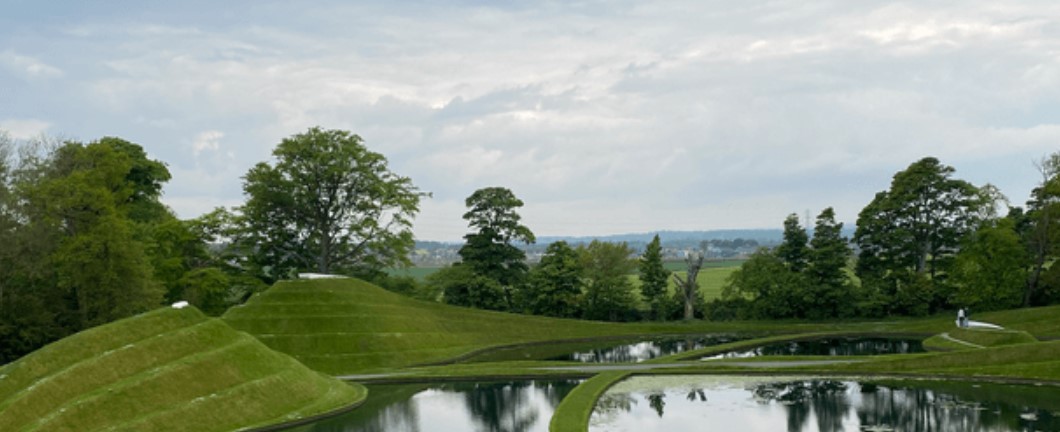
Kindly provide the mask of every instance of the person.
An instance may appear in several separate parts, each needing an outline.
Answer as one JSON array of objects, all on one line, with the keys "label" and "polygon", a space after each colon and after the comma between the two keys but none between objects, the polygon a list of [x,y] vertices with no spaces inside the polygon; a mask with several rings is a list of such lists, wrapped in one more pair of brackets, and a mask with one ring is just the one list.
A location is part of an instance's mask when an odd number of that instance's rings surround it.
[{"label": "person", "polygon": [[965,328],[967,327],[967,320],[965,311],[963,307],[958,310],[957,322],[958,320],[958,327]]}]

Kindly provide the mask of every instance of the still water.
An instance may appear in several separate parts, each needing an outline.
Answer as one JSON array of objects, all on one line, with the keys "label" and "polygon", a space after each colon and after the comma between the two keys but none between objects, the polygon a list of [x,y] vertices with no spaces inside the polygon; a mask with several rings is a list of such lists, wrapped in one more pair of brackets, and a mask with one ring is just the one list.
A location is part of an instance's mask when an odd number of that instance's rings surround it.
[{"label": "still water", "polygon": [[588,363],[628,363],[639,362],[691,350],[747,339],[748,336],[729,334],[711,334],[677,337],[667,337],[647,339],[612,340],[608,341],[554,343],[519,347],[491,351],[476,356],[468,360],[472,362],[526,360],[543,360],[574,361]]},{"label": "still water", "polygon": [[428,384],[368,385],[369,397],[365,404],[348,413],[292,430],[299,432],[456,432],[482,431],[546,432],[555,407],[581,381],[577,380],[539,380],[535,381],[516,381]]},{"label": "still water", "polygon": [[592,415],[590,431],[630,432],[715,430],[768,431],[1006,431],[1060,430],[1060,388],[1045,386],[1009,385],[932,381],[876,381],[848,379],[700,376],[654,376],[631,378],[612,387],[600,398]]},{"label": "still water", "polygon": [[734,351],[721,354],[704,357],[703,360],[709,360],[725,358],[743,358],[760,356],[789,355],[851,356],[862,355],[902,354],[909,353],[924,352],[922,341],[915,339],[874,338],[857,337],[859,338],[827,338],[811,340],[785,342],[758,347],[751,349]]}]

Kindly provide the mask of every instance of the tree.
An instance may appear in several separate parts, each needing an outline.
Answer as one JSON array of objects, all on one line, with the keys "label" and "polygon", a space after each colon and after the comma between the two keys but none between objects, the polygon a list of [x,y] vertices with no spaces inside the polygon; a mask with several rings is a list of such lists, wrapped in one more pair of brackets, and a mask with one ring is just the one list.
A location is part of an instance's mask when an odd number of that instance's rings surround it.
[{"label": "tree", "polygon": [[998,222],[986,224],[965,240],[963,247],[957,256],[954,267],[954,279],[957,285],[955,304],[981,311],[1016,307],[1023,303],[1024,288],[1028,278],[1030,257],[1015,229],[1015,220],[1005,217]]},{"label": "tree", "polygon": [[798,215],[792,213],[784,220],[783,241],[777,248],[776,255],[783,260],[790,269],[795,272],[800,272],[806,268],[809,252],[807,247],[808,237],[805,229],[799,223]]},{"label": "tree", "polygon": [[762,247],[730,275],[723,290],[722,298],[737,305],[743,299],[750,299],[751,317],[762,319],[771,319],[799,317],[805,313],[803,302],[805,297],[804,293],[808,284],[804,275],[791,271],[787,264],[772,251]]},{"label": "tree", "polygon": [[660,237],[656,234],[653,239],[647,246],[639,264],[639,277],[641,284],[641,293],[645,301],[649,303],[651,311],[651,316],[655,319],[662,319],[667,283],[671,272],[664,267],[662,259],[662,251]]},{"label": "tree", "polygon": [[146,257],[143,242],[137,238],[136,222],[130,218],[141,184],[130,180],[130,174],[138,162],[130,154],[130,148],[136,145],[115,139],[106,139],[86,145],[71,142],[59,147],[49,158],[36,181],[22,185],[27,221],[34,226],[28,231],[54,232],[51,245],[45,245],[41,251],[53,265],[55,286],[61,290],[72,308],[73,316],[60,311],[59,320],[71,321],[73,331],[104,323],[150,309],[159,304],[162,298],[162,289],[153,277],[153,270]]},{"label": "tree", "polygon": [[512,244],[518,240],[531,245],[536,239],[530,229],[520,223],[521,216],[515,210],[523,206],[523,202],[517,198],[509,189],[501,187],[487,187],[476,191],[464,201],[469,209],[463,216],[474,231],[465,235],[465,244],[457,251],[465,264],[477,274],[495,280],[504,290],[507,303],[511,305],[513,288],[523,281],[528,271],[524,252]]},{"label": "tree", "polygon": [[694,306],[701,300],[699,296],[698,273],[703,264],[704,256],[700,253],[691,253],[686,257],[687,271],[686,269],[685,280],[676,275],[672,275],[677,287],[677,295],[683,304],[683,319],[690,320],[694,318]]},{"label": "tree", "polygon": [[894,176],[889,190],[881,192],[859,214],[854,240],[860,250],[856,273],[865,283],[883,289],[886,295],[906,297],[905,304],[926,305],[929,310],[940,306],[939,288],[963,238],[978,226],[985,203],[979,189],[965,181],[951,178],[954,168],[941,164],[936,158],[928,157],[916,162]]},{"label": "tree", "polygon": [[1056,152],[1038,161],[1035,165],[1042,178],[1040,183],[1032,191],[1030,200],[1027,204],[1028,210],[1020,219],[1021,222],[1017,228],[1021,233],[1032,261],[1031,268],[1023,295],[1023,306],[1032,306],[1042,291],[1043,274],[1056,254],[1056,245],[1060,240],[1060,152]]},{"label": "tree", "polygon": [[539,264],[530,271],[528,282],[523,292],[523,304],[526,312],[533,314],[570,318],[576,317],[580,312],[579,308],[583,289],[582,270],[579,261],[578,253],[563,241],[558,241],[549,245]]},{"label": "tree", "polygon": [[274,150],[275,164],[259,163],[245,174],[243,188],[248,200],[241,209],[246,223],[246,241],[257,246],[257,259],[260,264],[277,268],[310,269],[323,273],[339,272],[372,273],[384,267],[408,263],[407,255],[413,245],[412,220],[418,212],[420,199],[428,195],[413,185],[410,179],[391,172],[383,155],[369,151],[360,137],[347,131],[314,128],[282,140]]},{"label": "tree", "polygon": [[587,246],[579,247],[580,260],[587,282],[584,304],[584,317],[588,319],[613,321],[628,320],[634,314],[634,301],[632,284],[628,276],[635,267],[635,262],[630,258],[633,252],[626,243],[608,243],[594,240]]},{"label": "tree", "polygon": [[505,310],[508,306],[502,287],[494,280],[481,275],[477,274],[468,266],[457,263],[428,276],[426,283],[435,290],[442,292],[443,300],[447,304],[494,310]]},{"label": "tree", "polygon": [[810,318],[825,318],[853,315],[853,299],[850,293],[850,283],[845,269],[851,253],[847,240],[841,234],[843,223],[836,223],[834,210],[830,207],[822,211],[817,218],[809,254],[809,262],[806,273],[810,289],[810,296],[806,300],[806,305],[812,305],[807,311]]}]

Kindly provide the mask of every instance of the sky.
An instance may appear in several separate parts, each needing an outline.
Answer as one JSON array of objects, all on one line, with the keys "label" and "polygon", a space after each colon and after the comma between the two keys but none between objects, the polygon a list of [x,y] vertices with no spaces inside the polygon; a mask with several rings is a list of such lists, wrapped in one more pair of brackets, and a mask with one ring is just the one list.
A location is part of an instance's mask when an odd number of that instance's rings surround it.
[{"label": "sky", "polygon": [[830,205],[849,226],[877,191],[886,190],[894,173],[929,155],[956,169],[955,177],[980,185],[992,183],[1019,206],[1040,178],[1032,162],[1060,149],[1060,1],[730,1],[606,2],[180,1],[55,2],[0,0],[0,129],[18,141],[44,136],[85,141],[114,135],[142,145],[151,157],[166,162],[173,176],[162,198],[182,219],[243,202],[241,177],[256,163],[268,160],[279,141],[313,126],[352,131],[389,160],[391,170],[433,195],[422,203],[413,229],[418,239],[456,241],[466,232],[464,199],[478,188],[503,185],[524,201],[523,222],[539,236],[779,227],[788,213],[815,215]]}]

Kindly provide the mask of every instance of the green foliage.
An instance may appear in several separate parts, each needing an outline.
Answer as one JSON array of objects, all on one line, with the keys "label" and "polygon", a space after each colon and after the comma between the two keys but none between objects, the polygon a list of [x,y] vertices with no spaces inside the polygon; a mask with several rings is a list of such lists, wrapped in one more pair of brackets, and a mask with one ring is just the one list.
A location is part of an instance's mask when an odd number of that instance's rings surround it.
[{"label": "green foliage", "polygon": [[635,318],[635,299],[631,282],[627,275],[635,269],[636,262],[630,258],[634,251],[624,242],[618,244],[593,240],[588,246],[580,246],[578,250],[587,285],[583,304],[584,318],[592,320],[625,321]]},{"label": "green foliage", "polygon": [[643,299],[649,304],[652,318],[658,320],[663,318],[663,309],[668,282],[671,272],[665,268],[662,259],[662,250],[659,236],[655,235],[653,239],[647,246],[639,264],[639,279],[641,284],[640,288]]},{"label": "green foliage", "polygon": [[1060,244],[1060,152],[1055,152],[1039,161],[1036,165],[1042,177],[1041,181],[1032,191],[1030,200],[1027,204],[1028,209],[1025,214],[1019,209],[1013,212],[1013,218],[1017,221],[1016,230],[1020,233],[1031,260],[1030,272],[1023,297],[1023,306],[1041,305],[1060,302],[1060,267],[1050,264],[1057,259],[1057,244]]},{"label": "green foliage", "polygon": [[523,308],[525,312],[538,315],[572,318],[579,316],[583,288],[582,271],[578,253],[562,240],[549,245],[539,264],[531,270],[528,280],[521,293]]},{"label": "green foliage", "polygon": [[795,317],[801,316],[805,312],[802,308],[804,301],[804,291],[809,284],[804,275],[791,271],[787,263],[771,251],[763,248],[757,251],[737,270],[731,274],[727,285],[724,289],[722,298],[729,301],[740,299],[750,299],[751,312],[750,316],[760,319],[769,319]]},{"label": "green foliage", "polygon": [[[109,139],[87,145],[67,143],[53,153],[37,182],[22,184],[22,195],[27,203],[25,213],[30,225],[38,225],[26,231],[44,230],[59,233],[59,237],[48,236],[53,243],[40,250],[54,266],[54,285],[72,306],[73,331],[107,322],[152,308],[162,300],[162,289],[152,276],[152,268],[145,256],[143,242],[135,236],[134,221],[128,216],[131,210],[150,206],[139,197],[151,197],[150,185],[129,181],[134,166],[152,164],[135,162],[129,155],[132,144],[117,139]],[[137,179],[147,182],[142,174]]]},{"label": "green foliage", "polygon": [[[231,298],[232,287],[246,287],[260,282],[237,275],[243,271],[211,256],[205,243],[212,239],[199,231],[197,223],[179,221],[159,201],[162,186],[171,176],[163,163],[148,159],[141,146],[118,138],[107,137],[88,144],[69,142],[47,147],[23,143],[17,169],[12,169],[8,156],[14,144],[0,139],[0,240],[6,247],[0,249],[0,348],[0,362],[12,359],[60,337],[156,307],[164,299],[173,300],[185,298],[185,288],[197,294],[192,301],[216,314],[237,301],[201,303],[207,285],[214,291],[225,290]],[[227,268],[228,282],[218,281],[218,274],[210,267]]]},{"label": "green foliage", "polygon": [[829,206],[817,218],[809,255],[809,263],[805,272],[807,279],[808,289],[803,302],[807,317],[815,319],[838,317],[847,317],[855,315],[854,300],[852,293],[852,285],[845,269],[852,253],[845,238],[841,234],[843,223],[836,223],[833,209]]},{"label": "green foliage", "polygon": [[944,306],[943,297],[945,277],[963,238],[974,230],[982,218],[984,208],[994,203],[987,203],[979,189],[965,181],[951,178],[954,168],[941,164],[936,158],[927,157],[910,165],[907,169],[895,174],[889,190],[877,194],[874,200],[860,212],[854,239],[860,249],[856,272],[859,278],[883,289],[882,295],[897,298],[894,313],[921,313],[922,308],[932,311]]},{"label": "green foliage", "polygon": [[459,253],[464,263],[478,275],[491,279],[503,289],[508,307],[512,306],[512,294],[516,286],[523,282],[528,271],[524,252],[511,243],[518,241],[534,244],[535,238],[530,229],[520,223],[521,218],[515,210],[524,205],[509,189],[501,187],[486,187],[476,191],[464,201],[469,209],[463,216],[474,231],[465,235],[465,245],[460,248]]},{"label": "green foliage", "polygon": [[953,274],[953,279],[957,287],[956,294],[952,303],[975,310],[990,310],[1007,309],[1023,304],[1024,287],[1028,277],[1028,271],[1031,260],[1015,228],[1015,221],[1006,217],[995,223],[986,224],[966,240],[956,259]]},{"label": "green foliage", "polygon": [[418,211],[420,199],[426,195],[418,190],[407,177],[398,176],[389,170],[384,156],[367,150],[359,136],[340,130],[326,130],[316,127],[283,140],[274,150],[275,164],[259,163],[245,175],[243,188],[248,200],[241,209],[245,231],[243,241],[256,246],[254,257],[258,267],[290,268],[328,273],[336,271],[357,272],[382,269],[397,263],[408,263],[407,256],[413,245],[411,229],[412,219]]},{"label": "green foliage", "polygon": [[436,291],[441,291],[443,300],[446,304],[494,310],[507,310],[508,304],[503,288],[494,280],[476,273],[468,266],[457,263],[428,276],[426,284]]},{"label": "green foliage", "polygon": [[798,216],[792,212],[784,221],[783,238],[782,244],[778,246],[775,252],[778,257],[794,272],[800,272],[806,268],[809,256],[809,252],[807,247],[808,236],[804,227],[800,226]]}]

